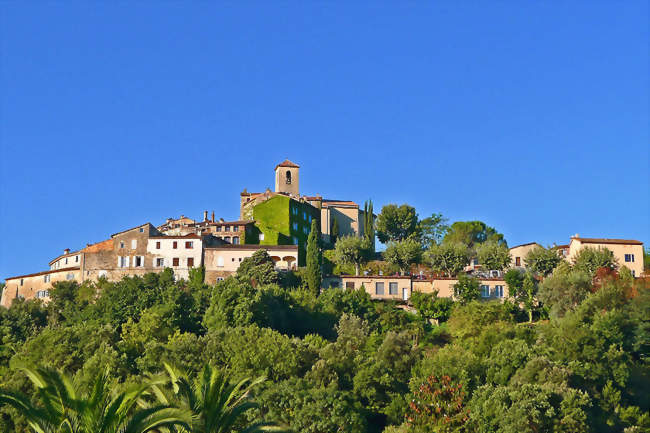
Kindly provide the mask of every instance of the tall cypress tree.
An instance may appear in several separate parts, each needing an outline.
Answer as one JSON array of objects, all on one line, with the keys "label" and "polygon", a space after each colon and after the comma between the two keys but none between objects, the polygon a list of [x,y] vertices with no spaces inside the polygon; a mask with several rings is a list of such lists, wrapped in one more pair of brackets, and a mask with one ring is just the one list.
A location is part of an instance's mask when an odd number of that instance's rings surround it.
[{"label": "tall cypress tree", "polygon": [[317,219],[312,220],[311,230],[308,238],[306,252],[306,263],[307,267],[306,278],[308,287],[317,297],[320,292],[320,288],[322,280],[321,265],[321,252],[319,243],[320,235],[319,225]]},{"label": "tall cypress tree", "polygon": [[335,245],[337,238],[338,240],[339,232],[339,228],[338,219],[334,218],[332,224],[330,238],[330,242]]},{"label": "tall cypress tree", "polygon": [[367,200],[364,205],[364,236],[368,243],[371,252],[374,254],[375,250],[375,233],[374,222],[373,205],[372,200]]}]

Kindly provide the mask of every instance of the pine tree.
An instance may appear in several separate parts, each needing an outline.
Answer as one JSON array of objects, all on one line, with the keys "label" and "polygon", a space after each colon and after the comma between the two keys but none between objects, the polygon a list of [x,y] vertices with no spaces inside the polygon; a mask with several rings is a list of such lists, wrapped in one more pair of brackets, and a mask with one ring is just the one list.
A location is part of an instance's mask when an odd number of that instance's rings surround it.
[{"label": "pine tree", "polygon": [[307,269],[306,276],[308,288],[318,296],[320,289],[322,279],[321,268],[321,252],[319,243],[320,233],[317,219],[313,219],[310,232],[307,243],[306,258]]}]

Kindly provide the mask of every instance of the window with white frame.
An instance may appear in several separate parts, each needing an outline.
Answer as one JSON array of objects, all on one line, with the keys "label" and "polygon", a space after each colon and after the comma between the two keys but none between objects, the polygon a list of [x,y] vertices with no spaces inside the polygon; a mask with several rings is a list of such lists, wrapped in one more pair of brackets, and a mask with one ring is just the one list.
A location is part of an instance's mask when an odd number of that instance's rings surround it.
[{"label": "window with white frame", "polygon": [[223,281],[224,279],[224,277],[217,277],[217,279],[215,280],[219,281]]},{"label": "window with white frame", "polygon": [[137,239],[132,239],[131,242],[131,249],[136,249],[137,247]]},{"label": "window with white frame", "polygon": [[376,282],[375,285],[375,289],[376,295],[384,295],[384,282]]},{"label": "window with white frame", "polygon": [[46,283],[50,282],[51,278],[51,275],[47,274],[49,275],[44,275],[44,282]]},{"label": "window with white frame", "polygon": [[49,291],[47,290],[39,290],[37,293],[36,297],[39,298],[45,298],[49,297]]},{"label": "window with white frame", "polygon": [[232,243],[233,245],[237,245],[241,242],[239,242],[239,238],[238,236],[234,236],[232,239]]},{"label": "window with white frame", "polygon": [[144,227],[140,227],[139,230],[140,233],[144,233]]},{"label": "window with white frame", "polygon": [[224,260],[222,256],[218,256],[220,257],[217,257],[217,267],[223,267],[224,265]]},{"label": "window with white frame", "polygon": [[482,297],[486,298],[490,297],[490,294],[489,285],[481,285],[480,288]]},{"label": "window with white frame", "polygon": [[125,248],[125,245],[124,241],[120,241],[119,246],[120,250],[121,249]]},{"label": "window with white frame", "polygon": [[260,233],[259,236],[259,240],[262,241],[264,240],[264,233]]},{"label": "window with white frame", "polygon": [[496,285],[495,288],[494,292],[496,297],[501,298],[503,298],[503,285]]},{"label": "window with white frame", "polygon": [[392,295],[397,295],[398,293],[398,283],[396,282],[390,282],[389,285],[389,294]]},{"label": "window with white frame", "polygon": [[134,256],[134,262],[133,266],[136,267],[144,267],[144,256]]},{"label": "window with white frame", "polygon": [[156,258],[156,266],[159,267],[164,267],[164,258]]},{"label": "window with white frame", "polygon": [[635,261],[634,254],[625,254],[625,262],[633,262]]},{"label": "window with white frame", "polygon": [[118,259],[118,267],[123,268],[128,267],[129,265],[129,257],[127,256],[119,256]]}]

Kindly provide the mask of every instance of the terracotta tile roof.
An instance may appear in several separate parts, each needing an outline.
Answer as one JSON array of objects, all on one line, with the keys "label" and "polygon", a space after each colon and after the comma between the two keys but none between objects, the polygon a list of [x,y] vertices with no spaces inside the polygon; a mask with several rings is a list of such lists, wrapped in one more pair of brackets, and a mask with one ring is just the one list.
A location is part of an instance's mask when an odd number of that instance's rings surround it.
[{"label": "terracotta tile roof", "polygon": [[168,235],[154,236],[150,236],[150,239],[201,239],[201,236],[191,233],[190,234],[182,235]]},{"label": "terracotta tile roof", "polygon": [[15,279],[31,277],[43,275],[56,273],[63,272],[68,272],[78,270],[80,270],[80,267],[75,267],[65,268],[61,269],[44,271],[30,274],[12,277],[6,278],[5,281],[13,280]]},{"label": "terracotta tile roof", "polygon": [[583,243],[604,244],[613,244],[634,245],[643,245],[642,241],[634,240],[617,239],[597,238],[572,238],[572,240],[576,240]]},{"label": "terracotta tile roof", "polygon": [[565,244],[563,245],[557,245],[553,248],[558,249],[564,249],[569,248],[569,244]]},{"label": "terracotta tile roof", "polygon": [[525,246],[534,245],[540,245],[536,242],[532,242],[528,243],[517,245],[509,248],[512,249]]},{"label": "terracotta tile roof", "polygon": [[342,206],[350,206],[358,208],[358,204],[352,201],[336,200],[323,200],[322,202],[322,206],[324,207],[328,207],[333,206],[331,207]]},{"label": "terracotta tile roof", "polygon": [[284,160],[284,161],[280,163],[275,167],[276,169],[279,167],[288,167],[299,168],[299,166],[291,161],[287,159]]},{"label": "terracotta tile roof", "polygon": [[108,239],[91,245],[89,245],[81,250],[81,252],[88,253],[94,253],[100,251],[112,250],[113,248],[113,239]]}]

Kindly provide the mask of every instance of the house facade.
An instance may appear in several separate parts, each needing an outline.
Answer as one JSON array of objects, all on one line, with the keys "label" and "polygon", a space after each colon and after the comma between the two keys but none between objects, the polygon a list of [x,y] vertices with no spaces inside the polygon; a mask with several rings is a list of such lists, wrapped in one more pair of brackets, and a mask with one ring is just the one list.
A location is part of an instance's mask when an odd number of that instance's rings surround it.
[{"label": "house facade", "polygon": [[569,245],[567,259],[572,263],[579,252],[579,251],[586,247],[596,248],[594,249],[605,248],[611,250],[617,261],[618,267],[624,266],[628,268],[635,277],[641,276],[644,270],[643,259],[643,243],[637,240],[614,239],[598,238],[582,238],[576,235],[571,238]]}]

